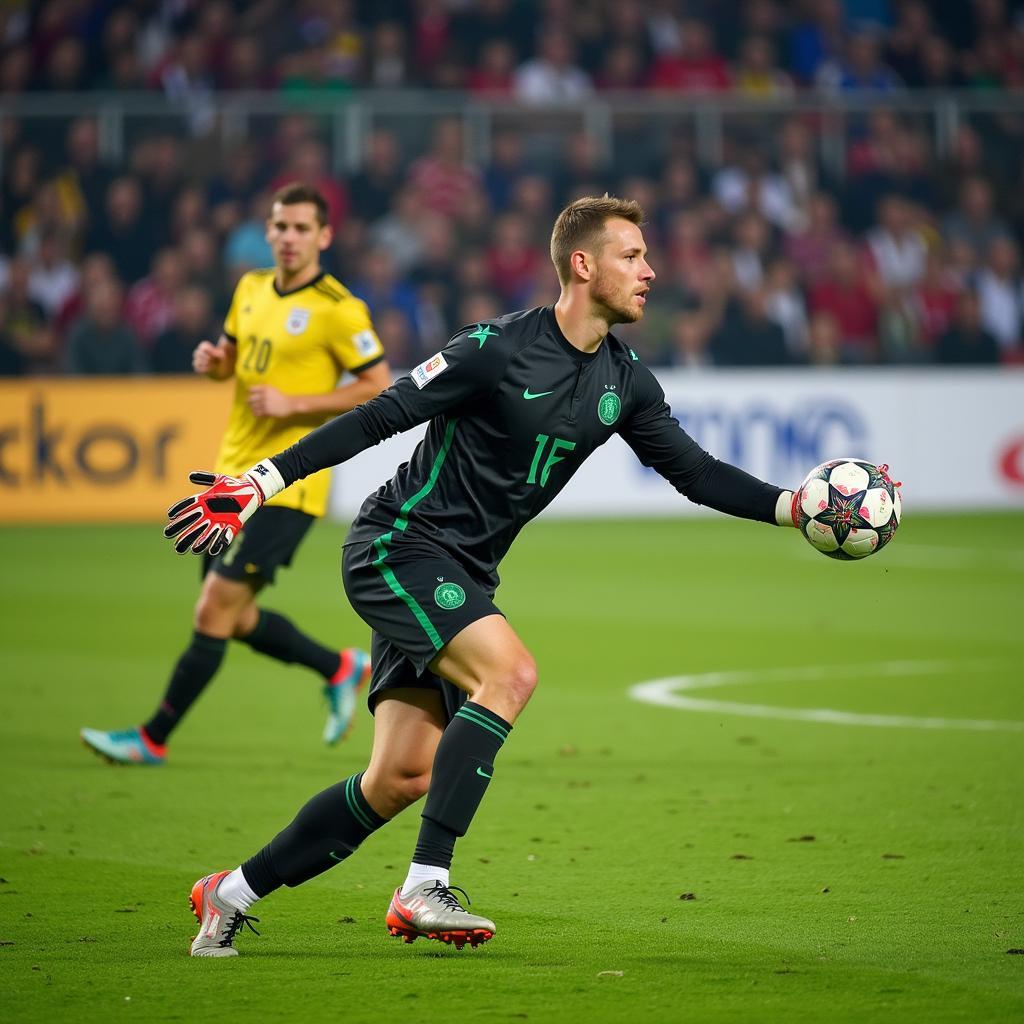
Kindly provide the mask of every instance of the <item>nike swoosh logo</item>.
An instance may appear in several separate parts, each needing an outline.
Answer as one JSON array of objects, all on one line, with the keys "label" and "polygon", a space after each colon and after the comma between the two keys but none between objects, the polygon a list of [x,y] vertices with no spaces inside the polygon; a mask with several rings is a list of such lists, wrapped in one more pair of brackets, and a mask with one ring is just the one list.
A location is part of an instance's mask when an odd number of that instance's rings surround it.
[{"label": "nike swoosh logo", "polygon": [[337,855],[332,851],[328,851],[330,857],[334,860],[340,862],[347,858],[346,857]]},{"label": "nike swoosh logo", "polygon": [[554,393],[554,391],[549,391],[538,393],[531,393],[528,387],[523,391],[523,398],[527,400],[535,399],[541,397],[547,396]]},{"label": "nike swoosh logo", "polygon": [[476,769],[476,773],[482,777],[490,779],[494,776],[489,775],[485,772],[478,766]]}]

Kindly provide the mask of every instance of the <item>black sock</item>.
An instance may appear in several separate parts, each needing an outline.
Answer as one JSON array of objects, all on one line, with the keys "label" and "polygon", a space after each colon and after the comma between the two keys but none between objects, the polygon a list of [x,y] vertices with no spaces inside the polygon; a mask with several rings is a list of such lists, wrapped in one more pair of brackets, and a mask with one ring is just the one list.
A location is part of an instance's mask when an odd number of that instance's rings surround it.
[{"label": "black sock", "polygon": [[423,819],[413,859],[417,863],[449,868],[456,840],[465,834],[484,795],[493,772],[493,761],[512,728],[504,719],[478,704],[467,701],[455,715],[444,731],[435,754],[429,791],[422,815]]},{"label": "black sock", "polygon": [[189,646],[180,657],[171,676],[164,698],[153,716],[143,727],[150,739],[157,744],[163,745],[169,736],[218,670],[223,659],[226,647],[226,640],[209,636],[195,631]]},{"label": "black sock", "polygon": [[339,669],[339,651],[326,648],[303,633],[287,618],[273,611],[260,609],[257,624],[251,633],[239,639],[257,651],[286,663],[296,663],[309,667],[328,679]]},{"label": "black sock", "polygon": [[252,890],[261,898],[283,885],[294,887],[318,875],[346,858],[371,834],[387,822],[374,811],[361,793],[362,772],[317,794],[304,805],[291,823],[260,851],[241,865],[244,877]]}]

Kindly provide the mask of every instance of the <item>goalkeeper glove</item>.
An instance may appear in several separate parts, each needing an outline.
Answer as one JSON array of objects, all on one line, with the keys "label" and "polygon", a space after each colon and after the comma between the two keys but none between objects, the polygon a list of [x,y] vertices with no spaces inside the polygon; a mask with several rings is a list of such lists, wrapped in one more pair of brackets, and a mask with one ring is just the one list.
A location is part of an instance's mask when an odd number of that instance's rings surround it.
[{"label": "goalkeeper glove", "polygon": [[169,523],[164,530],[164,536],[174,541],[176,551],[182,554],[190,550],[197,554],[208,553],[214,557],[231,544],[246,522],[263,503],[283,489],[285,485],[280,473],[270,460],[264,460],[238,478],[207,472],[192,472],[189,480],[208,489],[178,502],[168,510]]}]

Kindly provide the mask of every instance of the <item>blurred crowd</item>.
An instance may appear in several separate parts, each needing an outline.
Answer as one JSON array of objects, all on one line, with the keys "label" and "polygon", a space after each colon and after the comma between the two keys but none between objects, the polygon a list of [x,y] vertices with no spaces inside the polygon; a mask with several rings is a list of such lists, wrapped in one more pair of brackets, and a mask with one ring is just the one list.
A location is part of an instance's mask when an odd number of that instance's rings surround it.
[{"label": "blurred crowd", "polygon": [[[900,111],[900,92],[919,87],[1013,91],[1024,76],[1024,24],[1015,5],[999,0],[947,3],[887,0],[573,2],[500,0],[304,0],[111,2],[52,0],[0,10],[0,96],[40,91],[155,90],[185,102],[190,117],[177,129],[156,122],[129,133],[122,160],[107,163],[96,117],[4,118],[0,235],[0,374],[187,372],[196,341],[217,336],[234,284],[244,271],[271,263],[263,232],[271,193],[292,180],[315,183],[328,197],[335,234],[324,265],[368,303],[393,365],[408,366],[427,356],[461,325],[554,299],[559,289],[546,250],[553,217],[576,195],[610,192],[641,201],[656,280],[643,322],[621,332],[654,365],[835,365],[1024,362],[1024,292],[1019,247],[1024,235],[1024,117],[997,112],[958,121],[940,151],[928,116]],[[713,89],[771,98],[809,89],[881,95],[871,113],[846,116],[841,167],[822,162],[823,113],[730,119],[716,162],[701,159],[690,127],[652,140],[638,125],[616,124],[609,148],[593,132],[569,131],[542,146],[528,119],[498,122],[485,159],[472,161],[460,118],[437,117],[415,138],[383,123],[368,135],[360,168],[344,176],[332,169],[328,122],[311,112],[268,118],[231,146],[212,142],[218,90],[272,90],[295,94],[408,87],[458,90],[533,104],[582,101],[601,90],[689,94],[687,110]]]}]

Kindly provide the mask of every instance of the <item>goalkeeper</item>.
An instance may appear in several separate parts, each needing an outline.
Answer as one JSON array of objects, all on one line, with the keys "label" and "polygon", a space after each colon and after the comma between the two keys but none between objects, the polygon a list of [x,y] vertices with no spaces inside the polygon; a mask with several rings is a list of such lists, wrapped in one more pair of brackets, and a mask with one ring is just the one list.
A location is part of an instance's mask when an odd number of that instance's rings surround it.
[{"label": "goalkeeper", "polygon": [[342,578],[352,606],[373,629],[370,707],[375,717],[373,749],[367,769],[313,796],[278,835],[233,871],[221,870],[196,881],[190,897],[201,928],[191,947],[192,955],[228,956],[254,902],[282,886],[298,886],[347,858],[372,833],[426,793],[418,839],[406,879],[395,891],[385,919],[390,935],[475,945],[494,935],[495,922],[464,909],[448,876],[456,840],[466,833],[495,772],[498,754],[538,682],[535,660],[494,603],[498,564],[521,529],[551,502],[591,453],[616,433],[688,498],[735,516],[790,526],[792,493],[763,482],[706,454],[673,420],[659,383],[629,347],[607,332],[612,325],[640,320],[654,273],[647,262],[638,203],[607,197],[578,199],[563,210],[554,225],[550,250],[562,287],[556,305],[515,313],[464,329],[440,352],[377,397],[236,478],[198,474],[192,478],[209,489],[172,507],[166,533],[181,551],[214,551],[229,542],[259,506],[320,469],[342,462],[395,433],[429,421],[426,437],[392,479],[364,502],[344,545]]},{"label": "goalkeeper", "polygon": [[[238,282],[219,343],[201,342],[193,354],[194,370],[215,380],[235,379],[234,401],[216,465],[224,473],[240,473],[252,462],[295,441],[333,414],[344,412],[377,395],[390,383],[390,370],[364,304],[320,268],[320,253],[332,242],[326,202],[318,190],[294,183],[274,195],[265,233],[274,257],[274,268],[246,273]],[[204,560],[202,589],[195,609],[193,635],[173,668],[162,700],[142,726],[113,731],[84,728],[80,734],[86,744],[110,761],[132,764],[163,764],[168,739],[221,666],[228,640],[234,638],[275,659],[308,667],[322,680],[328,709],[323,739],[333,745],[347,732],[356,703],[355,690],[368,678],[369,656],[356,648],[327,648],[302,632],[285,616],[257,605],[257,594],[274,580],[277,568],[289,565],[307,530],[326,510],[330,474],[321,472],[276,498],[230,550]],[[346,370],[355,377],[338,388],[338,379]]]}]

